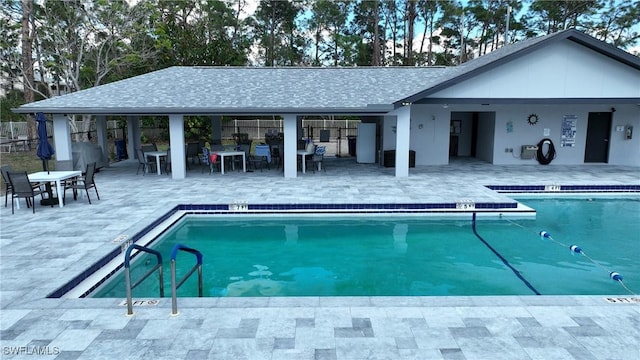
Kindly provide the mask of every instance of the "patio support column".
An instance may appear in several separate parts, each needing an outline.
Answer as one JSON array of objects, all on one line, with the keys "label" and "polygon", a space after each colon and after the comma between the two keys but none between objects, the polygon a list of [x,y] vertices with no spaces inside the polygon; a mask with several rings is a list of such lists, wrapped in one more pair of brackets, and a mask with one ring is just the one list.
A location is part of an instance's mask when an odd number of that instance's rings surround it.
[{"label": "patio support column", "polygon": [[396,150],[395,173],[395,177],[408,177],[409,173],[409,160],[410,138],[410,123],[411,105],[406,105],[396,110],[397,115],[396,134]]},{"label": "patio support column", "polygon": [[221,144],[222,136],[222,127],[221,123],[222,117],[218,115],[216,116],[211,116],[211,125],[212,131],[211,136],[211,140],[210,144]]},{"label": "patio support column", "polygon": [[186,156],[185,149],[184,126],[184,116],[181,114],[173,114],[169,116],[169,131],[171,155],[171,173],[173,179],[184,179],[186,176]]},{"label": "patio support column", "polygon": [[297,178],[297,143],[298,137],[297,116],[294,114],[287,114],[283,116],[284,120],[283,122],[284,130],[284,178]]},{"label": "patio support column", "polygon": [[127,116],[127,132],[128,136],[127,143],[127,152],[129,156],[129,159],[137,159],[136,149],[140,148],[140,122],[138,116]]},{"label": "patio support column", "polygon": [[69,121],[65,114],[53,114],[53,139],[55,148],[56,170],[72,170],[73,168],[72,151]]},{"label": "patio support column", "polygon": [[101,146],[103,153],[108,160],[109,158],[108,138],[107,133],[107,121],[105,115],[97,115],[96,118],[97,142],[97,144]]}]

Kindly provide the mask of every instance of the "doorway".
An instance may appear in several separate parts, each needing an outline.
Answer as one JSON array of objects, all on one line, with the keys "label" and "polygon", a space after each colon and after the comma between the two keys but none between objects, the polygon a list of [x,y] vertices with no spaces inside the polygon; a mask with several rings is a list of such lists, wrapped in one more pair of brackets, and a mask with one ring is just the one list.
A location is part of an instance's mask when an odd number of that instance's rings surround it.
[{"label": "doorway", "polygon": [[584,163],[608,163],[609,143],[611,132],[612,117],[610,112],[589,112],[588,119],[586,141]]}]

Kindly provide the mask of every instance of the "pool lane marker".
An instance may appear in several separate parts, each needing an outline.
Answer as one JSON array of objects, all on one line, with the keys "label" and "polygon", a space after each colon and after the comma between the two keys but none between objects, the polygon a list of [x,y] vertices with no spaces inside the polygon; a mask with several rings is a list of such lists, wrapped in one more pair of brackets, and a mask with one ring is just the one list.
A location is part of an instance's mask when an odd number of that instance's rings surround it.
[{"label": "pool lane marker", "polygon": [[618,282],[620,285],[632,295],[638,295],[635,293],[624,284],[623,280],[623,276],[619,273],[608,269],[601,264],[597,261],[587,255],[582,248],[575,244],[567,245],[555,240],[549,233],[543,230],[539,232],[540,238],[549,240],[561,246],[569,248],[572,254],[575,253],[581,255],[591,261],[594,265],[608,273],[610,278],[614,281]]},{"label": "pool lane marker", "polygon": [[482,241],[484,245],[488,248],[512,271],[531,291],[537,295],[541,295],[533,285],[514,267],[509,263],[509,261],[496,250],[486,241],[479,235],[476,229],[476,213],[474,212],[472,216],[472,228],[474,233],[479,240]]}]

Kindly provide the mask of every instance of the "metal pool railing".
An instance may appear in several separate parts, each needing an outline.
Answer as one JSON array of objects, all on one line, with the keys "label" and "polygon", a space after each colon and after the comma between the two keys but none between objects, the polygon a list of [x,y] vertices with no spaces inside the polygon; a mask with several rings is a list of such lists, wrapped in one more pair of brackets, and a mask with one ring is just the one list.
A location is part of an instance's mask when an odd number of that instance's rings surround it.
[{"label": "metal pool railing", "polygon": [[[172,302],[172,315],[178,315],[177,306],[177,290],[188,278],[194,271],[198,270],[198,296],[203,297],[202,264],[202,255],[198,250],[187,247],[181,244],[177,244],[172,248],[171,259],[171,280]],[[176,280],[176,258],[179,251],[183,251],[191,253],[196,256],[196,263],[182,278],[178,283]]]},{"label": "metal pool railing", "polygon": [[[164,297],[164,286],[162,266],[162,256],[158,251],[135,244],[131,244],[127,249],[125,253],[124,265],[125,269],[126,294],[127,298],[127,315],[133,315],[132,289],[136,287],[157,270],[159,273],[159,287],[160,297]],[[139,280],[132,285],[131,283],[130,266],[131,253],[134,249],[155,255],[157,260],[157,264],[143,275]]]}]

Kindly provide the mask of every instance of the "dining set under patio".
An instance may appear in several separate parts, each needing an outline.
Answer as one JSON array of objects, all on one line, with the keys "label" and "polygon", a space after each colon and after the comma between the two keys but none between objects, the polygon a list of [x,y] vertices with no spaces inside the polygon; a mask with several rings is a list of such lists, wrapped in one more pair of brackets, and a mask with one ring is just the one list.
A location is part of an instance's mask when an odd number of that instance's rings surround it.
[{"label": "dining set under patio", "polygon": [[[265,170],[278,169],[283,170],[283,143],[268,143],[253,141],[238,143],[216,144],[212,145],[202,142],[188,142],[185,146],[185,159],[186,171],[195,168],[200,168],[202,172],[208,171],[210,173],[218,172],[224,175],[228,170],[248,172],[256,170]],[[138,163],[136,174],[148,174],[154,172],[158,175],[171,173],[172,155],[170,146],[164,150],[160,150],[156,143],[142,145],[136,152],[136,156]],[[298,168],[303,174],[309,169],[316,171],[326,170],[322,166],[326,149],[324,146],[304,141],[298,147],[297,154]]]}]

